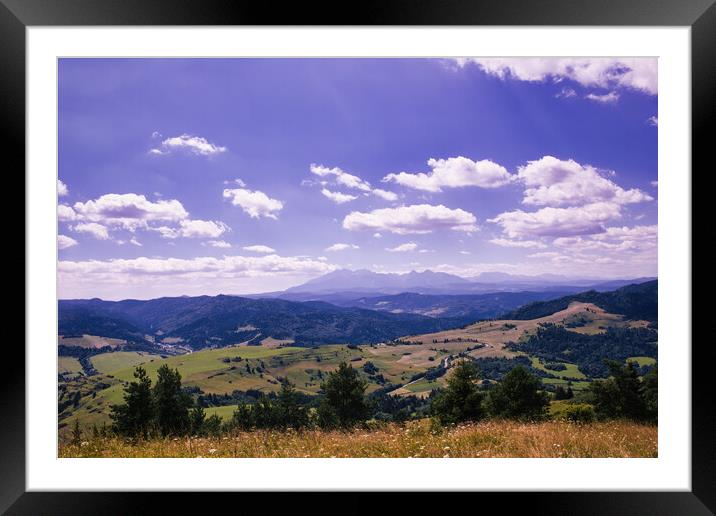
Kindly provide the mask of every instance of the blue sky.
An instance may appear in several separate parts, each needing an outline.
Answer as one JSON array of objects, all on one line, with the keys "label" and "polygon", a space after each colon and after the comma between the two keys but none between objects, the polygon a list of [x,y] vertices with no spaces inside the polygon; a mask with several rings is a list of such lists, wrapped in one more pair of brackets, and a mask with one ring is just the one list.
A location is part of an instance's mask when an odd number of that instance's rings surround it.
[{"label": "blue sky", "polygon": [[286,288],[338,268],[367,268],[381,273],[429,269],[473,277],[484,271],[608,278],[657,275],[657,83],[655,59],[61,59],[59,66],[59,125],[58,240],[60,297],[147,298],[166,295],[264,292]]}]

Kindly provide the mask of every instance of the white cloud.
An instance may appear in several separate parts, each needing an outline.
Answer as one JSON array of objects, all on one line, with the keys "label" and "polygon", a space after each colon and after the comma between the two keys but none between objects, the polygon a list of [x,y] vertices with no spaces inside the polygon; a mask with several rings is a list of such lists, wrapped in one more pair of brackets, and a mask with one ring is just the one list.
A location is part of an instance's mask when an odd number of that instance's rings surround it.
[{"label": "white cloud", "polygon": [[309,168],[312,173],[321,177],[326,177],[333,176],[337,184],[350,188],[368,192],[372,191],[369,183],[354,175],[344,171],[337,167],[329,168],[321,165],[311,164]]},{"label": "white cloud", "polygon": [[586,99],[605,104],[611,104],[615,103],[619,100],[620,96],[617,92],[613,91],[608,93],[602,94],[590,93],[585,96]]},{"label": "white cloud", "polygon": [[82,223],[74,225],[70,229],[76,232],[82,233],[86,233],[91,234],[94,238],[102,240],[106,240],[110,239],[107,227],[103,225],[96,223],[90,222],[92,223]]},{"label": "white cloud", "polygon": [[65,183],[58,179],[57,182],[57,193],[58,197],[66,196],[69,194],[69,190]]},{"label": "white cloud", "polygon": [[[329,168],[322,165],[311,164],[309,168],[313,174],[326,179],[332,178],[336,185],[361,191],[367,194],[370,193],[385,200],[394,201],[398,199],[397,194],[381,189],[373,189],[370,183],[353,174],[345,171],[338,167]],[[337,203],[341,203],[356,199],[356,197],[345,194],[332,192],[324,187],[322,194]],[[326,186],[329,181],[321,181],[320,184]]]},{"label": "white cloud", "polygon": [[324,188],[320,191],[323,195],[337,204],[341,204],[357,199],[357,196],[355,196],[338,192],[333,192],[327,189],[328,188]]},{"label": "white cloud", "polygon": [[656,116],[652,116],[647,119],[648,124],[654,126],[658,126],[658,117]]},{"label": "white cloud", "polygon": [[650,196],[637,189],[624,190],[613,182],[601,175],[598,170],[589,165],[582,165],[572,160],[560,160],[552,156],[545,156],[539,160],[531,161],[526,165],[519,168],[518,177],[526,186],[523,204],[556,206],[565,205],[580,205],[598,202],[609,202],[617,204],[627,204],[653,200]]},{"label": "white cloud", "polygon": [[230,229],[227,225],[222,222],[218,221],[192,220],[182,220],[180,223],[179,236],[190,238],[216,238],[220,236]]},{"label": "white cloud", "polygon": [[277,214],[283,207],[283,202],[269,197],[264,193],[260,191],[253,191],[242,188],[236,189],[225,189],[222,197],[230,199],[233,205],[241,207],[251,218],[267,217],[268,218],[277,219]]},{"label": "white cloud", "polygon": [[504,232],[511,238],[549,236],[560,237],[599,233],[605,231],[605,223],[621,216],[618,204],[601,202],[578,207],[560,208],[547,207],[534,212],[529,213],[518,210],[503,213],[488,221],[502,226]]},{"label": "white cloud", "polygon": [[416,250],[418,247],[417,243],[412,242],[408,242],[410,243],[405,243],[397,246],[393,248],[386,248],[387,251],[392,252],[408,252]]},{"label": "white cloud", "polygon": [[468,251],[464,250],[460,250],[459,253],[463,255],[469,255],[472,254]]},{"label": "white cloud", "polygon": [[73,221],[77,219],[77,215],[71,207],[66,205],[60,204],[58,207],[58,221],[63,222]]},{"label": "white cloud", "polygon": [[198,257],[190,259],[170,258],[155,258],[141,257],[133,259],[96,260],[80,261],[59,261],[58,266],[59,273],[80,275],[91,274],[115,274],[176,275],[181,274],[206,273],[216,278],[215,274],[234,275],[238,277],[269,276],[274,274],[297,273],[324,273],[334,270],[335,266],[315,260],[293,257],[283,257],[275,255],[265,256],[226,256],[222,258],[206,257]]},{"label": "white cloud", "polygon": [[77,219],[101,223],[112,226],[120,226],[131,230],[145,226],[147,222],[156,221],[179,221],[187,218],[188,214],[181,203],[177,200],[161,200],[154,202],[147,200],[145,196],[132,193],[124,194],[112,194],[103,195],[97,199],[88,201],[84,203],[78,202],[74,204],[74,210],[77,215]]},{"label": "white cloud", "polygon": [[622,87],[653,95],[658,93],[658,60],[654,58],[461,58],[454,60],[459,67],[463,67],[471,63],[476,65],[489,74],[504,79],[513,79],[534,82],[543,82],[550,79],[556,82],[566,79],[572,80],[585,87],[613,88]]},{"label": "white cloud", "polygon": [[383,178],[382,182],[393,182],[407,187],[430,192],[441,192],[443,188],[456,188],[472,186],[484,188],[495,188],[508,184],[513,178],[505,168],[489,160],[474,161],[468,158],[460,156],[446,159],[431,159],[427,162],[432,171],[428,173],[410,173],[404,172],[388,174]]},{"label": "white cloud", "polygon": [[352,244],[341,243],[337,243],[325,248],[325,251],[330,252],[334,252],[346,250],[351,249],[359,249],[359,246]]},{"label": "white cloud", "polygon": [[422,204],[392,208],[378,209],[367,213],[361,212],[352,212],[343,219],[343,228],[350,230],[371,230],[388,231],[398,234],[412,234],[429,233],[436,230],[447,229],[469,232],[477,230],[476,224],[477,220],[475,216],[461,209],[451,209],[441,205],[434,205]]},{"label": "white cloud", "polygon": [[203,246],[208,246],[218,248],[231,248],[232,246],[230,243],[222,240],[210,240],[202,243]]},{"label": "white cloud", "polygon": [[501,238],[495,238],[488,241],[491,243],[500,246],[504,247],[527,248],[544,248],[547,246],[543,243],[538,241],[526,240],[513,240]]},{"label": "white cloud", "polygon": [[574,89],[570,88],[563,88],[562,90],[555,95],[555,97],[560,98],[569,98],[576,97],[577,95],[576,91]]},{"label": "white cloud", "polygon": [[373,234],[373,237],[377,239],[378,239],[382,238],[382,234],[378,232],[377,232]]},{"label": "white cloud", "polygon": [[160,148],[152,148],[149,152],[154,155],[163,155],[175,150],[183,150],[196,155],[208,156],[226,152],[226,147],[218,146],[208,141],[204,138],[187,134],[183,134],[179,136],[168,138],[162,141]]},{"label": "white cloud", "polygon": [[372,190],[372,193],[377,196],[385,200],[391,201],[395,201],[398,199],[398,195],[393,192],[388,191],[376,188]]},{"label": "white cloud", "polygon": [[249,246],[243,247],[244,250],[257,253],[266,254],[274,253],[277,251],[276,250],[268,246],[262,245],[253,245]]},{"label": "white cloud", "polygon": [[74,246],[78,244],[78,242],[72,238],[68,236],[62,235],[57,235],[57,244],[59,249],[66,249],[70,247]]},{"label": "white cloud", "polygon": [[658,237],[658,228],[655,224],[650,226],[618,227],[608,227],[604,232],[586,237],[566,237],[554,239],[554,246],[580,252],[605,250],[609,251],[628,252],[651,250],[656,250]]},{"label": "white cloud", "polygon": [[659,187],[658,186],[658,181],[651,181],[650,184],[652,186],[655,188]]},{"label": "white cloud", "polygon": [[137,237],[133,237],[130,239],[130,243],[136,246],[141,247],[142,247],[142,244],[135,238]]}]

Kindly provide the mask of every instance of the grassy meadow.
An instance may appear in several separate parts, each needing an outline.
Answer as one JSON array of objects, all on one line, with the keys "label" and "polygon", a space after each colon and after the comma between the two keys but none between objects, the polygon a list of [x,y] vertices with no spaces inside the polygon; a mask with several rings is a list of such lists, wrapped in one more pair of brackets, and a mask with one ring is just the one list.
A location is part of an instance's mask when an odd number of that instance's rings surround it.
[{"label": "grassy meadow", "polygon": [[154,439],[132,442],[119,438],[90,438],[77,444],[60,444],[59,457],[105,457],[128,458],[150,457],[203,458],[440,458],[458,457],[479,458],[535,457],[548,458],[657,458],[657,427],[633,422],[619,421],[600,422],[583,425],[558,420],[536,423],[491,420],[479,423],[459,425],[451,429],[435,429],[428,420],[419,420],[400,425],[392,423],[370,430],[355,430],[350,432],[310,430],[300,432],[259,430],[238,433],[222,437],[191,437]]}]

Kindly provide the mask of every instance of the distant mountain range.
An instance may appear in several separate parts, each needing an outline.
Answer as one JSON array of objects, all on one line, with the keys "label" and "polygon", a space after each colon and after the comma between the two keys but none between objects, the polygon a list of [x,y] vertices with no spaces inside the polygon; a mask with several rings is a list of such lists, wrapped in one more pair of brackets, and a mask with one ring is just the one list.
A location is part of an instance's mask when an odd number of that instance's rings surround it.
[{"label": "distant mountain range", "polygon": [[287,299],[299,301],[318,300],[329,302],[410,292],[419,294],[442,295],[480,294],[493,292],[550,291],[562,293],[569,292],[578,292],[591,289],[599,291],[611,290],[628,284],[639,283],[655,279],[650,277],[644,278],[606,280],[583,278],[571,278],[566,276],[547,274],[533,276],[515,275],[499,272],[485,272],[473,278],[465,278],[455,275],[427,270],[423,272],[413,271],[405,274],[387,273],[378,273],[367,270],[351,270],[341,269],[327,274],[281,292],[273,292],[248,296],[254,298],[266,297]]},{"label": "distant mountain range", "polygon": [[[364,271],[336,271],[284,292],[247,297],[221,295],[217,296],[178,297],[143,300],[104,301],[99,299],[59,301],[59,336],[93,335],[123,339],[130,343],[150,346],[155,342],[179,342],[194,349],[243,343],[256,344],[269,337],[305,346],[334,343],[353,344],[376,343],[407,335],[432,332],[458,327],[481,319],[496,318],[508,312],[508,318],[530,319],[561,310],[574,300],[593,302],[610,312],[648,320],[656,320],[656,281],[643,282],[644,278],[628,281],[630,285],[612,292],[601,293],[624,285],[627,280],[591,283],[586,280],[569,280],[569,284],[561,285],[562,277],[546,275],[535,277],[513,276],[497,273],[482,275],[474,281],[448,274],[427,271],[404,274],[382,274]],[[480,283],[484,278],[501,283]]]}]

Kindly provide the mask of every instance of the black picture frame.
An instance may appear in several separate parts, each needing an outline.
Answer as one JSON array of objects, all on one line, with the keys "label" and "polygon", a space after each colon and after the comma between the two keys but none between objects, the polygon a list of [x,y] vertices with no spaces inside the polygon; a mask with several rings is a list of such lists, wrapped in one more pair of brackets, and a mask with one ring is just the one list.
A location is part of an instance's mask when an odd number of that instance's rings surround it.
[{"label": "black picture frame", "polygon": [[[7,177],[13,173],[24,192],[25,142],[25,31],[27,26],[116,25],[418,25],[685,26],[691,27],[692,119],[692,168],[705,172],[716,121],[716,0],[486,0],[365,0],[356,3],[326,2],[288,2],[237,0],[0,0],[0,123]],[[522,505],[533,513],[566,514],[713,514],[716,508],[716,422],[707,354],[711,343],[695,342],[692,347],[692,491],[686,492],[485,493],[480,495],[480,508],[487,501],[494,501],[503,509]],[[140,501],[124,493],[27,493],[25,486],[25,352],[19,345],[5,346],[6,361],[16,366],[3,368],[0,413],[4,414],[0,426],[0,510],[12,514],[106,514],[139,512]],[[185,495],[147,495],[143,497],[161,496],[166,513],[174,506],[189,509]],[[403,505],[406,511],[424,503],[423,497],[413,497]],[[20,269],[25,252],[13,254],[15,269]],[[357,510],[368,505],[351,504]],[[24,234],[17,237],[24,242]]]}]

